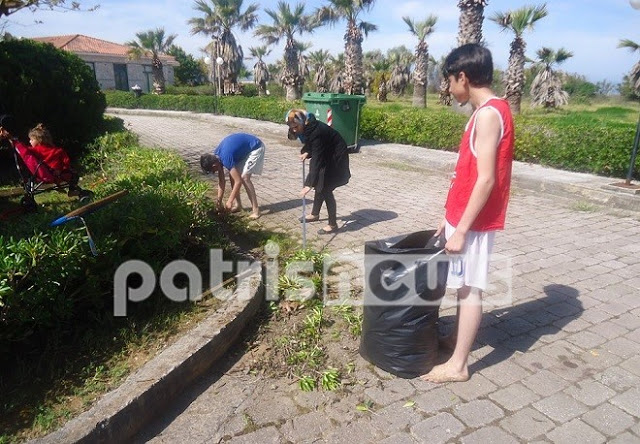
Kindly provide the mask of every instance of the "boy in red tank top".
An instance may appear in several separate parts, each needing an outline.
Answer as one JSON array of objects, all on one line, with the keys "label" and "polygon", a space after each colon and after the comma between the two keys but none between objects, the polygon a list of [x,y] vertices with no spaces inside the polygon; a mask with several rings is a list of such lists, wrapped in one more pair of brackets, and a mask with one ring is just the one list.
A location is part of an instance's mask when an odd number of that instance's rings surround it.
[{"label": "boy in red tank top", "polygon": [[475,110],[466,126],[459,148],[458,159],[445,206],[445,216],[438,228],[437,236],[444,232],[446,240],[445,251],[450,257],[449,274],[446,287],[457,289],[458,300],[456,322],[451,335],[441,339],[441,344],[452,349],[453,353],[448,361],[435,367],[421,379],[433,382],[465,381],[469,379],[468,357],[480,325],[482,314],[482,292],[486,289],[490,255],[492,250],[495,231],[503,229],[509,196],[514,140],[513,120],[509,106],[505,100],[497,98],[490,87],[493,79],[493,65],[490,51],[479,44],[466,44],[452,51],[447,57],[443,66],[443,73],[450,81],[450,92],[461,105],[469,102]]}]

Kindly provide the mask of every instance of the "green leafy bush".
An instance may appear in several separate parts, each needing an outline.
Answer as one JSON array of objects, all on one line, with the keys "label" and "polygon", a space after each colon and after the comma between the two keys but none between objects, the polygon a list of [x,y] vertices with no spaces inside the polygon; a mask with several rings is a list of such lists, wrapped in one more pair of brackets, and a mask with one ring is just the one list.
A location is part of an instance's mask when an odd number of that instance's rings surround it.
[{"label": "green leafy bush", "polygon": [[39,213],[0,225],[0,356],[14,344],[30,338],[34,340],[45,335],[49,339],[68,333],[80,334],[88,322],[112,322],[113,273],[120,264],[130,258],[145,261],[158,271],[171,260],[184,256],[185,246],[193,231],[216,223],[207,214],[211,207],[211,200],[206,197],[207,185],[190,177],[186,164],[176,155],[160,150],[143,148],[136,145],[134,137],[126,133],[103,136],[94,145],[89,165],[100,166],[109,180],[94,186],[97,200],[121,189],[129,190],[127,195],[85,218],[98,245],[99,257],[92,257],[84,229],[79,222],[70,222],[60,227],[50,228],[48,223],[70,210],[72,204],[66,201],[54,205],[42,206]]},{"label": "green leafy bush", "polygon": [[[594,111],[558,111],[520,115],[515,118],[516,130],[515,159],[573,171],[620,177],[626,176],[636,127],[629,117],[633,110],[620,107],[607,107]],[[452,151],[456,151],[468,117],[440,107],[432,107],[424,109],[409,108],[400,104],[390,104],[383,106],[365,106],[360,117],[360,134],[362,138]],[[304,103],[296,102],[292,103],[272,97],[250,98],[235,96],[220,98],[219,113],[281,123],[285,112],[292,107],[304,107]],[[110,106],[120,106],[200,111],[213,105],[206,101],[207,97],[190,97],[193,101],[188,103],[184,96],[144,96],[136,102],[130,94],[117,92],[107,94]],[[637,166],[633,177],[640,177],[640,172]],[[123,93],[128,95],[118,102]]]},{"label": "green leafy bush", "polygon": [[361,136],[366,139],[373,139],[387,142],[402,143],[438,149],[452,150],[456,148],[468,117],[453,112],[430,109],[411,109],[403,108],[395,110],[388,110],[384,108],[369,108],[365,106],[362,111],[360,123]]},{"label": "green leafy bush", "polygon": [[228,96],[220,97],[200,95],[143,95],[138,99],[131,93],[120,91],[107,91],[106,96],[109,107],[171,110],[213,113],[217,109],[220,114],[284,123],[284,115],[287,110],[295,106],[301,106],[300,103],[289,103],[273,97],[264,97],[258,98],[238,96]]},{"label": "green leafy bush", "polygon": [[56,49],[51,44],[44,44],[25,39],[21,40],[0,41],[0,108],[0,112],[10,113],[15,116],[20,138],[25,138],[29,129],[41,122],[49,128],[56,143],[64,147],[72,157],[77,157],[85,145],[97,136],[106,104],[105,99],[90,67],[76,55]]}]

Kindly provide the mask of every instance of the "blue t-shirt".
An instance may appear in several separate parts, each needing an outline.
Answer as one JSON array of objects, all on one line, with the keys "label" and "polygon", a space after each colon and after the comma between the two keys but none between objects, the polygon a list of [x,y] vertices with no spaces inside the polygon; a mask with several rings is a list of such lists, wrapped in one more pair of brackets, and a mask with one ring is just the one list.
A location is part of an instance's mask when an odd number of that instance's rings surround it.
[{"label": "blue t-shirt", "polygon": [[258,138],[250,134],[242,133],[235,133],[224,138],[220,143],[214,152],[220,159],[223,166],[229,170],[239,162],[249,155],[250,152],[262,146],[262,141]]}]

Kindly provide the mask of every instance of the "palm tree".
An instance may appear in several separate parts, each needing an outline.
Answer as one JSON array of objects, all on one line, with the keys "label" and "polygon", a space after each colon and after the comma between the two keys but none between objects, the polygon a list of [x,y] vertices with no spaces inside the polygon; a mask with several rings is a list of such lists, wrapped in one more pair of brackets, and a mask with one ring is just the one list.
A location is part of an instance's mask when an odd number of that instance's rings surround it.
[{"label": "palm tree", "polygon": [[136,33],[137,40],[124,43],[131,48],[128,51],[129,56],[134,59],[140,59],[142,56],[150,54],[152,59],[153,87],[154,94],[164,94],[165,90],[165,80],[162,63],[159,56],[167,52],[171,46],[177,35],[173,34],[165,37],[165,32],[163,28]]},{"label": "palm tree", "polygon": [[363,67],[364,71],[365,93],[366,95],[370,95],[372,92],[373,85],[375,81],[376,72],[373,66],[381,60],[385,58],[381,50],[377,49],[372,51],[365,52],[363,55]]},{"label": "palm tree", "polygon": [[[640,92],[640,61],[638,61],[633,67],[629,75],[629,81],[631,86],[636,92]],[[640,51],[640,44],[637,43],[628,39],[623,39],[618,43],[618,48],[628,48],[633,52]]]},{"label": "palm tree", "polygon": [[557,52],[547,47],[543,47],[536,52],[537,56],[536,66],[539,70],[532,83],[531,88],[531,92],[532,106],[543,106],[546,108],[554,108],[567,104],[569,96],[567,92],[562,90],[562,81],[553,69],[553,65],[558,65],[572,57],[572,53],[561,47]]},{"label": "palm tree", "polygon": [[411,76],[410,67],[414,60],[412,52],[403,45],[398,47],[392,48],[387,51],[387,57],[391,63],[392,69],[388,85],[396,96],[400,96],[404,95],[405,90],[409,83]]},{"label": "palm tree", "polygon": [[500,12],[495,13],[490,19],[495,22],[501,27],[503,31],[509,30],[513,32],[515,37],[510,46],[509,64],[506,76],[505,95],[510,105],[512,112],[516,114],[520,112],[521,99],[523,94],[525,77],[524,72],[526,43],[522,37],[525,30],[532,30],[536,22],[548,15],[545,3],[539,6],[525,6],[514,11]]},{"label": "palm tree", "polygon": [[413,107],[426,107],[426,96],[428,80],[428,66],[429,58],[428,45],[426,41],[427,36],[433,33],[437,18],[435,15],[429,15],[424,21],[417,22],[407,16],[402,18],[407,25],[410,33],[417,37],[419,41],[415,51],[415,66],[413,76],[414,83],[413,102]]},{"label": "palm tree", "polygon": [[374,60],[370,65],[373,72],[373,76],[378,79],[378,85],[376,93],[376,97],[378,101],[385,102],[387,101],[388,87],[388,83],[387,79],[389,71],[391,67],[391,61],[386,57],[383,56],[378,59]]},{"label": "palm tree", "polygon": [[313,70],[314,74],[313,80],[316,87],[316,91],[322,93],[328,92],[328,81],[329,79],[327,71],[327,65],[330,59],[330,55],[329,51],[320,49],[309,54],[308,60]]},{"label": "palm tree", "polygon": [[333,73],[330,83],[329,87],[329,91],[335,93],[345,93],[343,78],[343,74],[345,69],[345,58],[344,53],[340,53],[336,56],[331,58],[331,69]]},{"label": "palm tree", "polygon": [[296,42],[298,53],[298,63],[299,67],[300,75],[306,79],[310,78],[311,73],[309,60],[307,55],[303,54],[314,45],[309,42]]},{"label": "palm tree", "polygon": [[488,5],[488,0],[459,0],[458,5],[460,11],[458,33],[458,37],[457,42],[459,46],[470,43],[481,43],[483,38],[482,33],[482,29],[484,17],[484,8]]},{"label": "palm tree", "polygon": [[377,100],[381,102],[387,102],[388,90],[386,76],[387,75],[383,72],[381,75],[377,94],[376,95]]},{"label": "palm tree", "polygon": [[[482,29],[484,17],[484,8],[488,5],[488,0],[458,0],[458,7],[460,11],[457,42],[458,46],[469,43],[480,43],[482,40]],[[448,78],[443,78],[440,87],[440,95],[439,102],[444,105],[450,106],[452,102],[451,96],[449,92],[449,83]]]},{"label": "palm tree", "polygon": [[243,54],[242,47],[238,45],[232,30],[238,26],[243,31],[253,28],[257,21],[258,4],[251,4],[243,11],[243,0],[195,0],[194,9],[202,13],[202,17],[191,18],[188,22],[191,26],[191,35],[202,34],[212,37],[212,45],[210,46],[212,62],[220,58],[224,61],[219,67],[219,75],[224,81],[224,94],[236,90],[238,75],[243,63]]},{"label": "palm tree", "polygon": [[260,46],[258,47],[250,47],[249,50],[252,57],[257,59],[253,69],[254,82],[257,86],[259,97],[266,93],[267,83],[271,77],[267,65],[263,60],[263,57],[269,55],[271,51],[265,46]]},{"label": "palm tree", "polygon": [[280,80],[286,89],[286,100],[291,101],[299,99],[304,81],[304,77],[300,75],[298,44],[294,38],[295,34],[312,33],[321,23],[313,16],[304,14],[304,3],[298,3],[292,11],[289,5],[283,1],[279,1],[276,10],[265,9],[265,11],[273,21],[273,25],[260,25],[254,34],[263,39],[269,45],[277,45],[282,38],[286,38],[284,58],[286,63]]},{"label": "palm tree", "polygon": [[317,12],[319,18],[324,22],[331,23],[335,23],[341,19],[345,19],[347,23],[347,29],[344,36],[345,44],[345,68],[343,74],[343,86],[347,94],[364,94],[364,77],[362,47],[363,33],[365,37],[371,32],[377,30],[377,26],[370,23],[357,20],[360,14],[371,9],[375,0],[328,0],[329,5],[320,8]]}]

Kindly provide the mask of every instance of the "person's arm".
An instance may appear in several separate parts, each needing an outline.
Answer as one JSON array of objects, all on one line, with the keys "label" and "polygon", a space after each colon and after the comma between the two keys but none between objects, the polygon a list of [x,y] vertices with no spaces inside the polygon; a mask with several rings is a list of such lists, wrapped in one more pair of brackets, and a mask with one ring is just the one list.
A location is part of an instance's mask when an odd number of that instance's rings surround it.
[{"label": "person's arm", "polygon": [[455,231],[445,246],[447,252],[458,253],[464,249],[466,235],[478,215],[488,200],[495,183],[495,175],[497,156],[497,150],[501,134],[501,128],[500,119],[494,110],[485,109],[478,112],[475,124],[475,138],[474,145],[477,155],[477,166],[478,176],[465,209]]},{"label": "person's arm", "polygon": [[227,201],[226,206],[227,209],[231,209],[236,198],[239,194],[243,181],[241,174],[234,165],[229,171],[229,175],[233,180],[233,187],[231,191],[230,195]]},{"label": "person's arm", "polygon": [[220,211],[224,210],[223,203],[222,204],[225,187],[225,183],[224,168],[221,163],[219,163],[217,169],[218,180],[219,184],[217,194],[217,210]]},{"label": "person's arm", "polygon": [[309,172],[304,183],[305,187],[312,188],[317,184],[319,177],[320,171],[324,166],[323,164],[325,155],[323,155],[325,147],[320,138],[316,137],[308,144],[310,145],[309,150],[310,156]]}]

